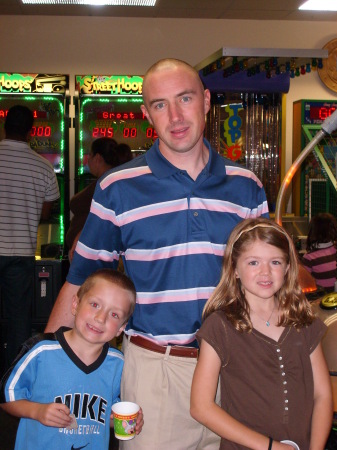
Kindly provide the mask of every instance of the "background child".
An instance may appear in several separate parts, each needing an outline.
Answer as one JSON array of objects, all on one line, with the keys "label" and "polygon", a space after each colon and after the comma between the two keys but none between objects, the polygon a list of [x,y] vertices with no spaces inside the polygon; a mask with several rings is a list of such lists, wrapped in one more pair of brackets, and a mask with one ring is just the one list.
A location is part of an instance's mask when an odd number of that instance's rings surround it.
[{"label": "background child", "polygon": [[[286,439],[296,442],[301,450],[323,450],[332,423],[332,398],[329,374],[319,341],[327,328],[314,315],[297,282],[298,267],[294,245],[284,230],[268,219],[251,219],[242,222],[234,228],[227,245],[224,258],[221,281],[204,307],[204,323],[197,334],[201,347],[192,385],[191,400],[191,416],[222,437],[220,449],[292,449],[290,445],[279,443]],[[221,407],[214,402],[220,372]]]},{"label": "background child", "polygon": [[326,213],[320,213],[312,218],[310,222],[307,240],[307,244],[306,248],[307,252],[303,257],[302,262],[304,266],[312,275],[315,278],[317,286],[324,288],[328,292],[334,291],[334,286],[336,281],[337,271],[337,258],[336,254],[337,234],[337,223],[336,219],[332,214]]},{"label": "background child", "polygon": [[[1,382],[0,400],[7,403],[1,406],[6,411],[21,418],[17,433],[15,449],[33,450],[82,448],[102,450],[109,447],[110,416],[112,404],[119,400],[121,375],[123,366],[123,356],[121,352],[109,346],[108,342],[121,333],[134,309],[136,298],[135,288],[130,279],[121,273],[110,269],[101,269],[89,276],[73,298],[72,312],[75,316],[73,329],[61,328],[54,334],[45,334],[36,336],[27,341],[19,355]],[[142,428],[142,411],[138,416],[136,429],[138,434]]]}]

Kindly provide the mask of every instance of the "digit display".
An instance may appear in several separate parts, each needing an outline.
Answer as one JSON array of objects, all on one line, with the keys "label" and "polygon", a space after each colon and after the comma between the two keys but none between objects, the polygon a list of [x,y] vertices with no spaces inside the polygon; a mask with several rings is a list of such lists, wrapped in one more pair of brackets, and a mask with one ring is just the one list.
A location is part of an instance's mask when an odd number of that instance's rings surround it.
[{"label": "digit display", "polygon": [[337,106],[337,102],[331,101],[321,101],[314,100],[310,101],[304,101],[304,111],[303,124],[314,125],[318,125],[323,123],[325,119],[329,117],[336,110]]},{"label": "digit display", "polygon": [[332,106],[311,106],[310,111],[310,118],[313,120],[319,120],[323,121],[333,113],[336,109],[336,107]]}]

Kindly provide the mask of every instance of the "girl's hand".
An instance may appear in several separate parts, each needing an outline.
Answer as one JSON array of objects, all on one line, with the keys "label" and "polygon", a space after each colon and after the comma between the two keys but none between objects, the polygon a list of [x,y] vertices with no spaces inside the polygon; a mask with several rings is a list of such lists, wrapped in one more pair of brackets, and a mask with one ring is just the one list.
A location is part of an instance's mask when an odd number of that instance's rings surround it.
[{"label": "girl's hand", "polygon": [[48,404],[40,404],[36,407],[35,418],[37,420],[42,424],[48,426],[53,427],[64,428],[68,426],[72,423],[72,418],[69,416],[70,412],[69,408],[66,405],[58,403],[50,403]]},{"label": "girl's hand", "polygon": [[142,430],[142,428],[144,424],[144,417],[143,412],[141,407],[140,409],[137,417],[136,428],[136,434],[138,435]]}]

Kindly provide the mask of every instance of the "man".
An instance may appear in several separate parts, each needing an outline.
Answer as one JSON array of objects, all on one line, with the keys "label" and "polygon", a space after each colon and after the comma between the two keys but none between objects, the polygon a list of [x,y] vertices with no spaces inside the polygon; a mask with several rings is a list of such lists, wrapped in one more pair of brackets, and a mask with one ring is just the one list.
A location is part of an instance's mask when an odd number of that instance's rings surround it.
[{"label": "man", "polygon": [[6,366],[10,364],[16,355],[22,343],[31,336],[31,311],[34,285],[34,269],[37,238],[37,230],[40,218],[45,219],[49,217],[53,201],[59,198],[59,190],[57,180],[51,165],[46,159],[39,155],[29,147],[28,142],[34,120],[33,113],[26,106],[16,105],[9,109],[5,121],[5,139],[0,142],[0,286],[5,315],[8,319],[6,357]]},{"label": "man", "polygon": [[173,59],[166,59],[158,62],[147,71],[143,83],[143,112],[160,137],[147,153],[120,168],[113,170],[98,183],[88,219],[76,249],[68,280],[62,289],[49,321],[48,330],[56,330],[60,324],[71,325],[71,297],[85,276],[96,268],[116,264],[121,254],[126,272],[135,284],[137,292],[137,305],[128,325],[124,341],[125,361],[122,384],[122,398],[142,404],[145,423],[142,434],[126,444],[128,449],[147,450],[214,450],[219,448],[219,438],[195,422],[189,415],[190,388],[198,351],[194,333],[200,328],[202,307],[219,280],[222,256],[227,239],[234,225],[245,218],[268,214],[265,194],[261,184],[252,173],[224,159],[212,150],[203,136],[206,115],[210,107],[210,92],[204,89],[196,71],[185,62]]}]

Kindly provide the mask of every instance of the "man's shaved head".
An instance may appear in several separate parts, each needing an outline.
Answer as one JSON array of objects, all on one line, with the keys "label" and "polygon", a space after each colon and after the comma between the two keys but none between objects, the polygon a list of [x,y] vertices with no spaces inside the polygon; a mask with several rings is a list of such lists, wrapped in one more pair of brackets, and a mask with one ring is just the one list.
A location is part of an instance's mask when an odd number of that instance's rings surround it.
[{"label": "man's shaved head", "polygon": [[143,91],[143,95],[144,103],[146,103],[146,93],[148,85],[148,81],[151,77],[152,74],[162,71],[169,70],[175,71],[173,70],[177,69],[182,68],[189,72],[193,75],[200,85],[200,88],[203,93],[204,87],[197,71],[189,64],[184,61],[178,59],[170,58],[166,58],[158,61],[151,66],[144,75],[142,91]]}]

